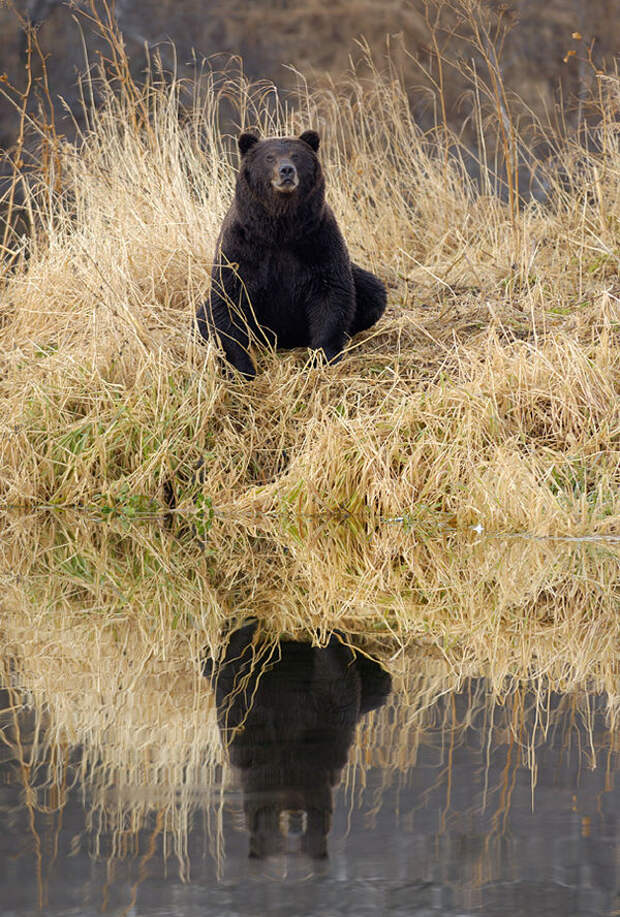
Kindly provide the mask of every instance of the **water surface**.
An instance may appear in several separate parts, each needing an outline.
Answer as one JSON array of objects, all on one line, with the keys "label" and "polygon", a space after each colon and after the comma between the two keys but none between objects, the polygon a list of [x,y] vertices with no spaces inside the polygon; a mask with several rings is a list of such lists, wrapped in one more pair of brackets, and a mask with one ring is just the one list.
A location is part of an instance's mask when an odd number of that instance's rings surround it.
[{"label": "water surface", "polygon": [[[105,768],[83,748],[57,744],[46,737],[46,714],[32,707],[27,692],[2,692],[0,879],[2,915],[60,914],[213,915],[295,914],[608,915],[619,913],[620,845],[617,735],[608,728],[605,696],[550,694],[542,700],[522,688],[496,704],[482,680],[469,680],[461,689],[441,695],[422,713],[400,685],[355,726],[356,712],[326,713],[324,730],[301,707],[290,717],[283,706],[291,701],[290,670],[280,682],[275,664],[269,695],[254,698],[264,708],[258,724],[250,721],[240,748],[228,742],[228,753],[240,766],[233,770],[225,763],[188,765],[176,778],[162,767],[160,786],[149,769]],[[322,659],[311,691],[332,695],[339,679]],[[351,708],[351,688],[342,672],[343,702]],[[325,815],[325,846],[315,824]],[[320,840],[303,844],[315,830]],[[336,785],[328,788],[327,773]]]},{"label": "water surface", "polygon": [[[74,530],[60,527],[48,532],[19,529],[13,555],[6,540],[0,641],[0,915],[286,915],[550,915],[620,915],[620,790],[618,784],[618,559],[613,548],[539,546],[408,547],[406,531],[385,549],[413,587],[394,599],[378,587],[375,604],[362,619],[352,593],[349,613],[300,605],[310,570],[328,563],[339,533],[327,532],[325,550],[271,550],[267,538],[247,537],[255,568],[245,603],[262,622],[233,632],[216,617],[222,607],[234,607],[249,581],[213,566],[212,553],[200,569],[189,545],[143,531]],[[280,602],[292,622],[298,613],[307,641],[285,635],[272,640]],[[366,532],[347,533],[350,551]],[[274,591],[275,581],[292,583],[290,591]],[[259,571],[273,578],[261,593]]]}]

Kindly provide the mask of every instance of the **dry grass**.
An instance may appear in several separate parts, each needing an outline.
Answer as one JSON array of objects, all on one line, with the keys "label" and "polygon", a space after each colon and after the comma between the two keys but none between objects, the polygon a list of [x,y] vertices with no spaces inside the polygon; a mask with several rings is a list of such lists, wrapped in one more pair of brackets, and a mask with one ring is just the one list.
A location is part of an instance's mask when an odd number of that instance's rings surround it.
[{"label": "dry grass", "polygon": [[[557,153],[555,163],[537,163],[549,193],[544,203],[492,193],[500,180],[488,164],[480,188],[467,176],[460,139],[443,128],[423,136],[394,74],[352,75],[349,84],[313,93],[302,85],[296,103],[285,105],[269,85],[251,86],[234,76],[203,77],[200,92],[172,79],[153,79],[143,90],[130,81],[117,36],[110,35],[118,65],[99,86],[103,106],[86,105],[87,127],[72,145],[48,135],[47,154],[25,184],[33,235],[27,239],[8,234],[0,310],[0,502],[6,510],[1,574],[19,614],[99,614],[110,628],[129,619],[162,658],[174,650],[195,663],[202,643],[216,645],[222,624],[256,613],[274,630],[325,636],[336,625],[384,647],[417,643],[442,656],[456,676],[474,666],[499,688],[506,678],[545,677],[564,689],[589,681],[616,694],[618,630],[618,556],[611,541],[605,554],[552,542],[494,541],[492,536],[607,537],[620,535],[620,152],[617,113],[620,85],[615,73],[597,76],[599,116],[590,151],[536,123]],[[376,271],[389,284],[389,310],[376,329],[354,341],[338,367],[310,367],[307,353],[257,353],[260,373],[252,385],[221,375],[214,348],[192,340],[192,317],[206,294],[216,235],[233,190],[235,159],[224,119],[281,135],[314,126],[321,131],[329,197],[356,260]],[[130,526],[139,515],[162,515],[171,491],[175,502],[173,529]],[[493,131],[493,91],[480,85],[479,124]],[[35,509],[44,504],[77,508],[45,525]],[[503,153],[514,158],[516,133]],[[9,515],[16,506],[32,515]],[[483,541],[472,545],[474,527]]]}]

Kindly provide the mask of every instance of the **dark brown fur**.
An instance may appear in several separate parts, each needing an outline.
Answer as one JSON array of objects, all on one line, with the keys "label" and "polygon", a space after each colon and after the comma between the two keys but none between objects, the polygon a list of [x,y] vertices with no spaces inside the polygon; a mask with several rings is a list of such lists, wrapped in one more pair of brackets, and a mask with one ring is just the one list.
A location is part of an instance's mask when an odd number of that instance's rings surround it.
[{"label": "dark brown fur", "polygon": [[249,379],[256,374],[249,352],[250,339],[261,340],[277,348],[308,347],[323,351],[326,359],[335,363],[350,336],[376,323],[386,307],[385,285],[376,276],[352,263],[334,215],[325,201],[325,183],[318,156],[319,137],[314,131],[306,131],[300,138],[262,139],[245,132],[238,140],[242,156],[234,200],[225,218],[218,240],[209,300],[198,310],[197,325],[204,338],[215,332],[230,363]]}]

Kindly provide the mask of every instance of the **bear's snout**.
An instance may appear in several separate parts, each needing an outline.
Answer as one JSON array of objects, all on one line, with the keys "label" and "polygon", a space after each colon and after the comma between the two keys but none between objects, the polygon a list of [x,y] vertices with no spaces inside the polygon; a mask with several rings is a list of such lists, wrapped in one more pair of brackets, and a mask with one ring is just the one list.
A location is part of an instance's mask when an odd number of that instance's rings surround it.
[{"label": "bear's snout", "polygon": [[279,192],[289,193],[295,190],[299,184],[299,178],[296,166],[289,158],[282,158],[275,164],[274,175],[272,182],[273,187]]},{"label": "bear's snout", "polygon": [[279,166],[279,176],[282,180],[286,180],[293,179],[296,174],[296,170],[293,164],[285,163]]}]

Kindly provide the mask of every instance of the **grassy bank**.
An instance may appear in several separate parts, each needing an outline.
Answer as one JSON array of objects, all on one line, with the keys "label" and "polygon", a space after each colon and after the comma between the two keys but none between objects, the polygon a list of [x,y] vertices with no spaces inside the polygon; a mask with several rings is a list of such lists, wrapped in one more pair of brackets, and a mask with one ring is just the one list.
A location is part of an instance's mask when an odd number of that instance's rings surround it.
[{"label": "grassy bank", "polygon": [[[616,75],[600,76],[599,124],[589,140],[600,151],[591,153],[547,126],[546,141],[556,155],[536,166],[548,189],[545,202],[523,201],[505,184],[528,147],[517,137],[507,146],[502,181],[487,162],[479,186],[467,175],[458,138],[439,129],[429,137],[416,128],[406,95],[395,80],[377,73],[328,92],[302,92],[296,107],[284,106],[267,86],[250,87],[240,78],[206,77],[192,100],[186,86],[166,79],[139,89],[120,66],[96,87],[106,101],[97,109],[85,103],[85,128],[74,145],[51,136],[40,166],[28,175],[27,206],[35,231],[31,239],[7,237],[2,284],[0,414],[2,421],[0,499],[6,504],[138,505],[141,497],[162,502],[164,482],[170,481],[180,508],[193,506],[192,469],[204,459],[202,492],[221,510],[273,512],[288,500],[310,514],[345,507],[377,517],[425,513],[438,522],[547,535],[619,532],[620,369],[619,364],[620,155],[616,111],[620,90]],[[232,194],[235,167],[234,140],[220,125],[224,112],[241,126],[258,125],[264,134],[291,134],[311,124],[321,130],[329,197],[356,260],[381,274],[390,288],[389,312],[375,330],[354,340],[339,367],[307,368],[308,353],[258,353],[261,374],[253,386],[221,377],[212,348],[191,341],[192,316],[205,297],[217,231]],[[472,113],[482,121],[491,114],[482,100]]]}]

